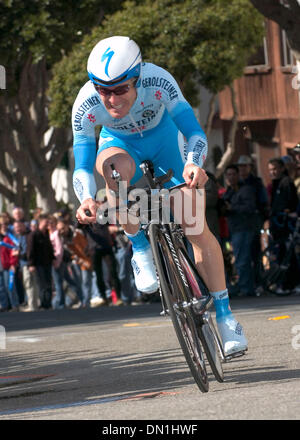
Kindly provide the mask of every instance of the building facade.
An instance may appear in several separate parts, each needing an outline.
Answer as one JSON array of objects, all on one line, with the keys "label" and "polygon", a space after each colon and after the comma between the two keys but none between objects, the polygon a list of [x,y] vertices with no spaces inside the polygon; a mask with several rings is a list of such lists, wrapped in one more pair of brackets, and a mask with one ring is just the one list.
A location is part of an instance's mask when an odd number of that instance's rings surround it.
[{"label": "building facade", "polygon": [[[289,154],[290,150],[300,141],[300,121],[299,90],[296,63],[288,46],[285,33],[275,22],[266,19],[266,35],[260,49],[249,61],[249,65],[245,68],[243,77],[234,81],[234,88],[238,113],[238,129],[236,135],[236,151],[234,161],[241,154],[251,155],[255,163],[257,172],[263,179],[266,184],[269,180],[267,165],[269,159]],[[219,95],[219,116],[223,124],[224,144],[226,145],[233,115],[230,93],[230,89],[226,88]]]}]

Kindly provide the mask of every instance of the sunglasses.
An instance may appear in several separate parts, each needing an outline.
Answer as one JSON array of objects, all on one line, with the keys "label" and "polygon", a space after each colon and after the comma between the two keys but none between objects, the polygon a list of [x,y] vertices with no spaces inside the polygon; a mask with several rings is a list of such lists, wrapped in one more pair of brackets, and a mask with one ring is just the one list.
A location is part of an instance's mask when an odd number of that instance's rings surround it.
[{"label": "sunglasses", "polygon": [[121,85],[112,89],[111,89],[97,85],[94,84],[95,88],[97,91],[99,93],[104,96],[109,97],[113,94],[118,95],[118,96],[121,95],[125,94],[130,90],[131,86],[130,84]]}]

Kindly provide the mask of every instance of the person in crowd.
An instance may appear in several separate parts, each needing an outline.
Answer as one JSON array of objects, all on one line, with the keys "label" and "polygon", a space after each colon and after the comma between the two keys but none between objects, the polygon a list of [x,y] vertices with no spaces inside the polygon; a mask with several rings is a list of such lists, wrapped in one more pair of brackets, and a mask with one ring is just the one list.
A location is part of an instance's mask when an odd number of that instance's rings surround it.
[{"label": "person in crowd", "polygon": [[14,207],[12,211],[12,220],[15,221],[20,221],[24,223],[25,223],[26,227],[28,227],[28,222],[26,221],[25,214],[23,208],[19,207]]},{"label": "person in crowd", "polygon": [[113,251],[113,243],[110,236],[108,225],[103,225],[97,223],[85,228],[86,236],[88,240],[91,251],[93,255],[93,262],[97,277],[98,286],[102,298],[106,304],[110,304],[112,301],[111,294],[113,290],[117,297],[113,305],[121,305],[122,303],[120,292],[120,283],[117,272],[117,265]]},{"label": "person in crowd", "polygon": [[255,191],[251,185],[241,183],[239,179],[239,168],[235,165],[229,165],[225,171],[225,176],[228,186],[223,198],[226,205],[225,215],[227,216],[232,246],[235,259],[235,265],[238,275],[238,285],[239,291],[234,293],[236,293],[242,296],[251,296],[255,295],[254,288],[254,277],[252,263],[252,256],[251,252],[253,240],[256,229],[256,204]]},{"label": "person in crowd", "polygon": [[29,270],[27,255],[27,244],[28,238],[31,233],[26,227],[25,221],[20,220],[14,220],[13,227],[14,233],[19,242],[18,251],[19,270],[22,277],[21,279],[24,287],[25,293],[25,301],[27,305],[20,310],[30,312],[38,310],[38,290],[36,277],[36,273]]},{"label": "person in crowd", "polygon": [[30,222],[29,226],[30,230],[31,231],[33,232],[37,230],[38,228],[38,220],[34,219],[33,218]]},{"label": "person in crowd", "polygon": [[262,179],[259,177],[254,175],[253,170],[253,162],[250,156],[243,155],[239,157],[237,164],[239,171],[239,178],[243,184],[249,185],[253,188],[255,195],[255,213],[256,225],[254,237],[253,237],[251,253],[252,257],[252,265],[254,269],[255,287],[258,288],[260,284],[260,269],[262,262],[261,235],[261,231],[263,228],[264,223],[267,219],[269,214],[269,203],[267,190],[263,183]]},{"label": "person in crowd", "polygon": [[9,233],[8,229],[9,223],[4,215],[1,217],[0,224],[0,239],[2,244],[0,247],[0,251],[1,265],[3,269],[3,276],[5,289],[2,293],[3,295],[2,300],[3,308],[8,309],[12,311],[19,311],[19,301],[16,289],[16,284],[15,280],[18,263],[18,252],[16,244],[12,240],[8,235]]},{"label": "person in crowd", "polygon": [[[101,297],[97,281],[97,276],[93,264],[93,251],[94,250],[90,249],[89,242],[87,238],[85,229],[84,225],[78,223],[74,230],[73,239],[71,243],[69,243],[68,247],[72,253],[72,257],[75,262],[80,266],[82,277],[82,291],[83,295],[82,304],[83,307],[89,307],[91,304],[91,298],[97,298],[100,300]],[[101,305],[98,302],[97,306]],[[93,307],[95,304],[94,300]]]},{"label": "person in crowd", "polygon": [[64,251],[62,242],[61,238],[57,229],[57,220],[54,215],[50,215],[48,219],[48,226],[50,239],[54,252],[55,259],[53,260],[52,267],[52,275],[55,291],[55,295],[52,301],[52,305],[54,309],[60,309],[64,308],[65,304],[65,298],[63,284],[63,274],[64,270],[63,265],[63,257]]},{"label": "person in crowd", "polygon": [[[279,158],[274,158],[269,161],[268,168],[271,180],[271,183],[268,187],[270,202],[270,217],[268,222],[266,222],[266,228],[269,228],[272,237],[274,241],[274,249],[278,264],[281,262],[286,250],[286,242],[291,232],[291,219],[290,215],[293,214],[296,219],[297,213],[297,208],[299,201],[297,194],[297,190],[293,181],[287,172],[283,161]],[[298,279],[298,270],[294,271],[297,266],[295,261],[289,269],[289,274],[287,284],[277,287],[284,290],[296,284]]]},{"label": "person in crowd", "polygon": [[63,221],[59,216],[56,227],[62,242],[63,248],[63,257],[60,272],[61,279],[66,281],[68,285],[71,289],[72,293],[68,291],[68,295],[66,298],[63,292],[63,304],[69,307],[81,307],[83,299],[82,284],[82,276],[81,269],[74,256],[73,251],[69,246],[72,245],[74,236],[74,227],[67,222]]},{"label": "person in crowd", "polygon": [[132,252],[132,248],[131,243],[128,239],[128,237],[124,234],[124,230],[118,225],[109,225],[109,231],[111,235],[114,245],[114,253],[117,263],[117,272],[118,278],[120,282],[120,292],[122,301],[124,305],[129,305],[134,304],[140,301],[140,294],[136,288],[131,264]]},{"label": "person in crowd", "polygon": [[269,189],[270,203],[270,220],[269,224],[271,233],[274,239],[277,240],[286,239],[289,234],[289,231],[286,225],[282,224],[283,217],[286,217],[286,214],[291,213],[296,213],[298,202],[297,190],[292,180],[287,174],[284,162],[279,158],[274,158],[269,161],[268,168],[271,180],[271,183],[268,188]]},{"label": "person in crowd", "polygon": [[[1,261],[1,257],[0,260],[0,312],[3,312],[8,311],[9,307],[8,297],[7,292],[5,287],[4,276],[4,272],[3,267]],[[0,249],[0,253],[1,255],[1,251]]]},{"label": "person in crowd", "polygon": [[28,236],[27,247],[27,258],[30,272],[36,272],[39,289],[40,303],[40,307],[43,309],[50,309],[52,306],[52,264],[55,257],[53,248],[50,240],[48,228],[48,216],[45,214],[40,214],[38,221],[38,229]]},{"label": "person in crowd", "polygon": [[296,162],[292,156],[288,154],[281,157],[281,159],[283,162],[285,167],[286,173],[290,178],[294,181],[296,177],[296,171],[297,169]]},{"label": "person in crowd", "polygon": [[297,190],[297,194],[300,201],[300,143],[299,143],[293,148],[292,153],[294,157],[296,165],[296,173],[295,177],[294,182],[295,185]]}]

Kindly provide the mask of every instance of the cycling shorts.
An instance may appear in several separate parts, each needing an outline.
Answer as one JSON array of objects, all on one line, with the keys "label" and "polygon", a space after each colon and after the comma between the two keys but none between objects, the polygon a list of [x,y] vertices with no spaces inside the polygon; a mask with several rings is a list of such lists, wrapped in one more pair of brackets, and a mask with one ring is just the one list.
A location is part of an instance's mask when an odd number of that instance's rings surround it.
[{"label": "cycling shorts", "polygon": [[167,113],[159,125],[148,132],[142,132],[143,136],[136,134],[130,137],[112,133],[107,127],[103,127],[100,134],[99,143],[99,148],[97,154],[106,149],[112,147],[117,147],[127,151],[130,156],[134,159],[136,167],[135,174],[130,183],[134,185],[142,176],[142,172],[139,166],[143,160],[149,160],[153,163],[155,176],[159,176],[164,174],[171,168],[173,171],[173,178],[165,184],[166,189],[184,182],[182,175],[185,161],[186,163],[186,146],[183,136]]}]

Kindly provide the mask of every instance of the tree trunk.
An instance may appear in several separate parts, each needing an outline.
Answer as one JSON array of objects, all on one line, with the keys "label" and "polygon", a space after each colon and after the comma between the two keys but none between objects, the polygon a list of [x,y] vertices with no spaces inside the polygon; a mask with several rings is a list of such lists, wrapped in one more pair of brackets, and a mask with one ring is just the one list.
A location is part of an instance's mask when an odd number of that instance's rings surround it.
[{"label": "tree trunk", "polygon": [[212,129],[212,125],[213,119],[215,112],[215,106],[216,96],[214,93],[211,97],[209,104],[209,111],[207,119],[205,126],[205,130],[204,130],[207,137],[208,138],[210,134]]},{"label": "tree trunk", "polygon": [[215,175],[217,179],[222,175],[227,165],[229,165],[235,152],[236,144],[235,140],[238,123],[238,113],[236,101],[236,97],[233,84],[230,86],[231,98],[231,102],[233,110],[233,114],[229,136],[229,139],[226,148],[222,157],[218,165],[217,166]]},{"label": "tree trunk", "polygon": [[49,129],[47,113],[47,102],[46,91],[48,87],[49,74],[47,70],[45,59],[34,65],[29,55],[20,74],[19,88],[16,94],[9,96],[9,89],[0,95],[0,117],[2,121],[0,128],[0,192],[12,203],[18,205],[27,211],[33,188],[39,193],[41,202],[46,211],[54,211],[57,205],[54,191],[51,184],[51,176],[54,170],[59,164],[70,145],[69,129],[55,128]]}]

